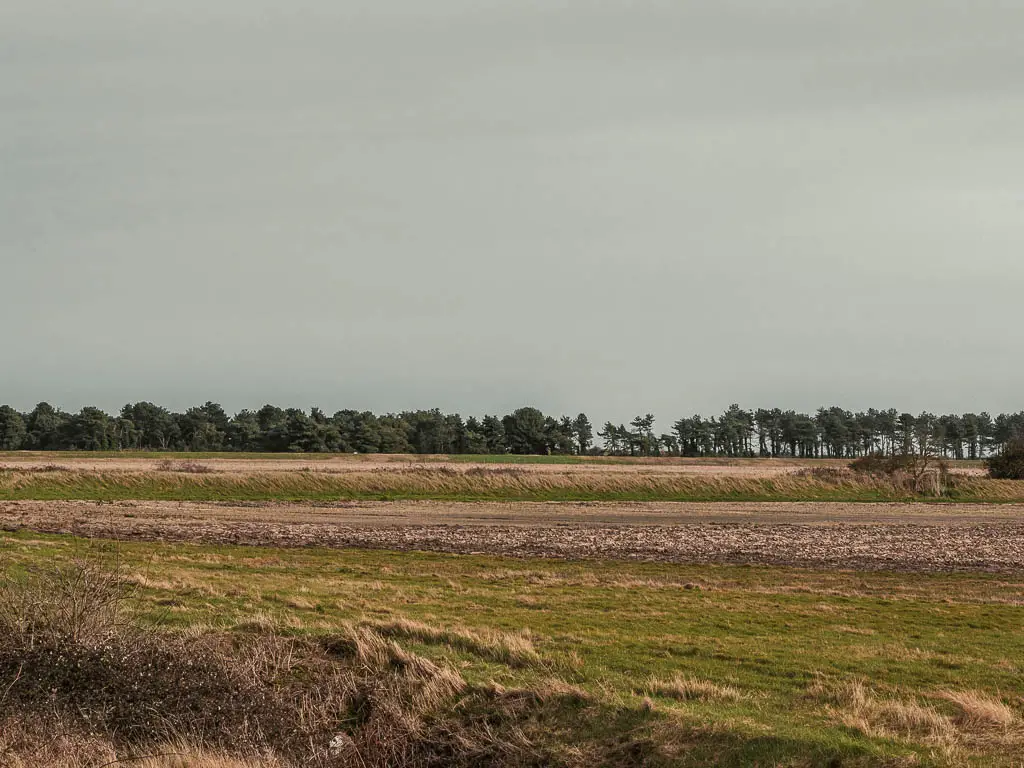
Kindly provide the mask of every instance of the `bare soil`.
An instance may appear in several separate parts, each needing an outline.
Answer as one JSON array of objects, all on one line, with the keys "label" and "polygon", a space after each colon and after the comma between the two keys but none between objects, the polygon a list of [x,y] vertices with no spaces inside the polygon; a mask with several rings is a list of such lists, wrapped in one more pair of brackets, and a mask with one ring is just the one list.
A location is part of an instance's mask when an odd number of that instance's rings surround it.
[{"label": "bare soil", "polygon": [[111,503],[20,501],[0,503],[0,528],[121,539],[251,545],[353,547],[578,559],[625,559],[688,563],[768,564],[821,568],[908,571],[1024,571],[1024,505],[777,503],[525,503],[359,502],[325,504],[148,502],[140,501]]}]

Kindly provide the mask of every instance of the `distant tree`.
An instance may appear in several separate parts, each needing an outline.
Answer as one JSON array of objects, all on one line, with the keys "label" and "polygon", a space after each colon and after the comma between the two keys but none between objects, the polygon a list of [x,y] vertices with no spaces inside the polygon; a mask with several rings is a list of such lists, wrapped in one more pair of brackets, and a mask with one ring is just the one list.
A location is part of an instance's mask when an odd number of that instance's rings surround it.
[{"label": "distant tree", "polygon": [[175,419],[183,442],[188,449],[194,451],[218,451],[222,449],[226,439],[229,422],[214,410],[209,409],[209,403],[205,406],[189,408],[184,414],[175,414]]},{"label": "distant tree", "polygon": [[[209,401],[207,401],[200,409],[205,416],[207,421],[214,426],[220,435],[225,435],[227,431],[230,419],[220,404]],[[223,437],[218,441],[223,443]]]},{"label": "distant tree", "polygon": [[552,418],[545,419],[546,431],[548,435],[548,445],[551,453],[563,455],[570,455],[576,452],[575,432],[572,419],[564,415],[559,421]]},{"label": "distant tree", "polygon": [[45,402],[40,402],[26,418],[27,438],[24,447],[36,450],[56,450],[61,448],[61,427],[67,419],[67,415]]},{"label": "distant tree", "polygon": [[358,414],[355,425],[355,433],[353,437],[355,451],[365,454],[379,453],[381,441],[380,425],[376,415],[369,411],[363,411]]},{"label": "distant tree", "polygon": [[172,415],[167,409],[148,402],[140,402],[133,404],[127,404],[122,408],[121,417],[130,420],[135,426],[135,435],[134,448],[168,450],[180,437],[180,431]]},{"label": "distant tree", "polygon": [[[593,451],[594,428],[587,416],[550,418],[535,408],[525,407],[505,416],[463,417],[433,409],[378,416],[369,411],[342,410],[329,417],[319,408],[304,410],[266,405],[255,412],[244,410],[230,417],[220,405],[210,401],[179,414],[145,401],[125,405],[115,417],[90,406],[71,416],[42,401],[27,415],[8,407],[1,422],[0,445],[16,445],[25,450],[97,450],[101,449],[360,452],[415,453],[550,453],[585,454]],[[857,458],[867,456],[906,457],[923,453],[941,458],[980,459],[1000,453],[1024,430],[1024,412],[991,415],[986,412],[942,415],[901,413],[895,409],[853,412],[837,407],[819,408],[813,415],[775,408],[748,411],[733,403],[722,414],[707,419],[699,414],[675,421],[670,434],[655,435],[653,414],[635,417],[628,426],[607,421],[598,433],[605,453],[613,455],[768,456]]]},{"label": "distant tree", "polygon": [[286,415],[282,408],[268,404],[260,408],[257,412],[257,419],[261,433],[265,433],[272,429],[283,425],[286,419]]},{"label": "distant tree", "polygon": [[64,423],[62,429],[65,445],[71,449],[88,450],[106,450],[112,447],[113,437],[111,427],[111,419],[104,411],[94,407],[84,407]]},{"label": "distant tree", "polygon": [[546,430],[545,418],[542,412],[532,407],[523,407],[504,417],[502,421],[507,443],[512,453],[519,454],[547,454],[549,449],[548,434]]},{"label": "distant tree", "polygon": [[445,441],[443,453],[464,454],[468,452],[468,434],[462,417],[458,414],[449,414],[444,417],[444,435]]},{"label": "distant tree", "polygon": [[414,452],[410,443],[411,427],[400,416],[388,415],[379,418],[377,422],[377,431],[379,438],[378,448],[380,453],[407,453]]},{"label": "distant tree", "polygon": [[632,420],[631,425],[633,427],[632,442],[638,452],[644,456],[650,456],[657,453],[657,443],[653,431],[653,427],[655,418],[653,414],[647,414],[643,416],[638,416]]},{"label": "distant tree", "polygon": [[285,445],[284,450],[291,452],[321,452],[326,450],[326,445],[322,439],[323,433],[316,421],[299,409],[288,409],[283,433]]},{"label": "distant tree", "polygon": [[448,453],[455,450],[452,445],[455,437],[453,427],[458,427],[447,420],[446,416],[438,409],[402,413],[402,418],[409,425],[411,433],[409,440],[415,453],[424,454],[439,454]]},{"label": "distant tree", "polygon": [[504,425],[501,419],[493,415],[485,415],[481,424],[482,433],[486,442],[487,448],[487,452],[491,454],[504,454],[508,452],[508,445]]},{"label": "distant tree", "polygon": [[24,417],[18,411],[7,405],[2,405],[0,409],[0,450],[19,450],[25,442],[28,435]]},{"label": "distant tree", "polygon": [[602,439],[605,452],[611,455],[618,455],[622,450],[620,432],[612,422],[606,422],[603,428],[598,432],[598,436]]},{"label": "distant tree", "polygon": [[485,454],[489,452],[486,439],[480,421],[475,417],[470,416],[465,422],[466,444],[467,442],[465,453],[472,454]]},{"label": "distant tree", "polygon": [[581,455],[587,454],[593,441],[594,434],[592,425],[589,419],[585,413],[581,413],[576,416],[572,423],[572,430],[575,436],[578,453]]},{"label": "distant tree", "polygon": [[677,437],[671,434],[662,434],[659,439],[659,441],[669,456],[680,456],[679,443]]},{"label": "distant tree", "polygon": [[227,428],[225,446],[234,451],[256,451],[260,449],[261,441],[261,433],[259,421],[257,414],[248,410],[242,410],[232,418]]},{"label": "distant tree", "polygon": [[900,445],[893,447],[893,453],[900,453],[906,455],[912,453],[914,449],[916,430],[916,419],[911,413],[904,413],[899,416],[897,424],[897,438]]}]

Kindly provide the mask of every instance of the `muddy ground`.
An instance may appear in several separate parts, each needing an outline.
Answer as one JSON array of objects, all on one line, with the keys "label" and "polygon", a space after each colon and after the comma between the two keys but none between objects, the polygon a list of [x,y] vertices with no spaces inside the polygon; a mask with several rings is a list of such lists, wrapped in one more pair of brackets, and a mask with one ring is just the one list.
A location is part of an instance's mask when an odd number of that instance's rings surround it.
[{"label": "muddy ground", "polygon": [[690,563],[767,564],[822,568],[909,571],[1024,571],[1024,505],[876,504],[816,503],[528,503],[359,502],[327,504],[142,502],[111,503],[23,501],[0,503],[0,528],[107,538],[250,545],[355,547],[577,559],[622,559]]}]

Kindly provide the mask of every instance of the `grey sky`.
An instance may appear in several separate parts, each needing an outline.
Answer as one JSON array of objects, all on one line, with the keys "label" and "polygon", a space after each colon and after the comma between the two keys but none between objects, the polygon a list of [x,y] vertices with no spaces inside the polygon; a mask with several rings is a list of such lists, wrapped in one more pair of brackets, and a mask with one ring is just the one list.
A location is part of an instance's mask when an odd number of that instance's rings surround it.
[{"label": "grey sky", "polygon": [[619,420],[650,409],[662,418],[719,410],[732,402],[810,409],[822,404],[942,410],[1020,410],[1024,378],[1024,3],[1014,0],[730,0],[429,0],[180,0],[176,2],[7,0],[0,5],[0,400],[27,409],[41,398],[68,408],[149,399],[177,408],[214,398],[231,410],[267,403],[390,410],[435,406],[469,413],[500,412],[524,403]]}]

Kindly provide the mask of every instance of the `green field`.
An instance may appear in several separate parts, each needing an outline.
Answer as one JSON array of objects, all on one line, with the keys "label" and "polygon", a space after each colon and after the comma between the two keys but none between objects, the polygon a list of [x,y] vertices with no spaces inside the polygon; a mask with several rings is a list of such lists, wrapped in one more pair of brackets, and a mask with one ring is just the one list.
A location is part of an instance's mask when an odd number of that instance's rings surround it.
[{"label": "green field", "polygon": [[581,563],[370,551],[290,550],[134,543],[112,545],[30,533],[0,534],[0,561],[7,577],[17,580],[29,569],[84,557],[115,562],[138,588],[138,608],[145,621],[166,631],[199,626],[206,631],[255,631],[317,636],[350,624],[374,626],[421,655],[456,666],[470,685],[534,688],[576,686],[585,694],[585,708],[605,714],[573,737],[612,742],[625,729],[661,745],[664,761],[652,752],[647,764],[708,765],[1020,765],[1021,661],[1024,657],[1024,579],[995,575],[903,575],[823,572],[761,567],[690,567],[610,562]]}]

